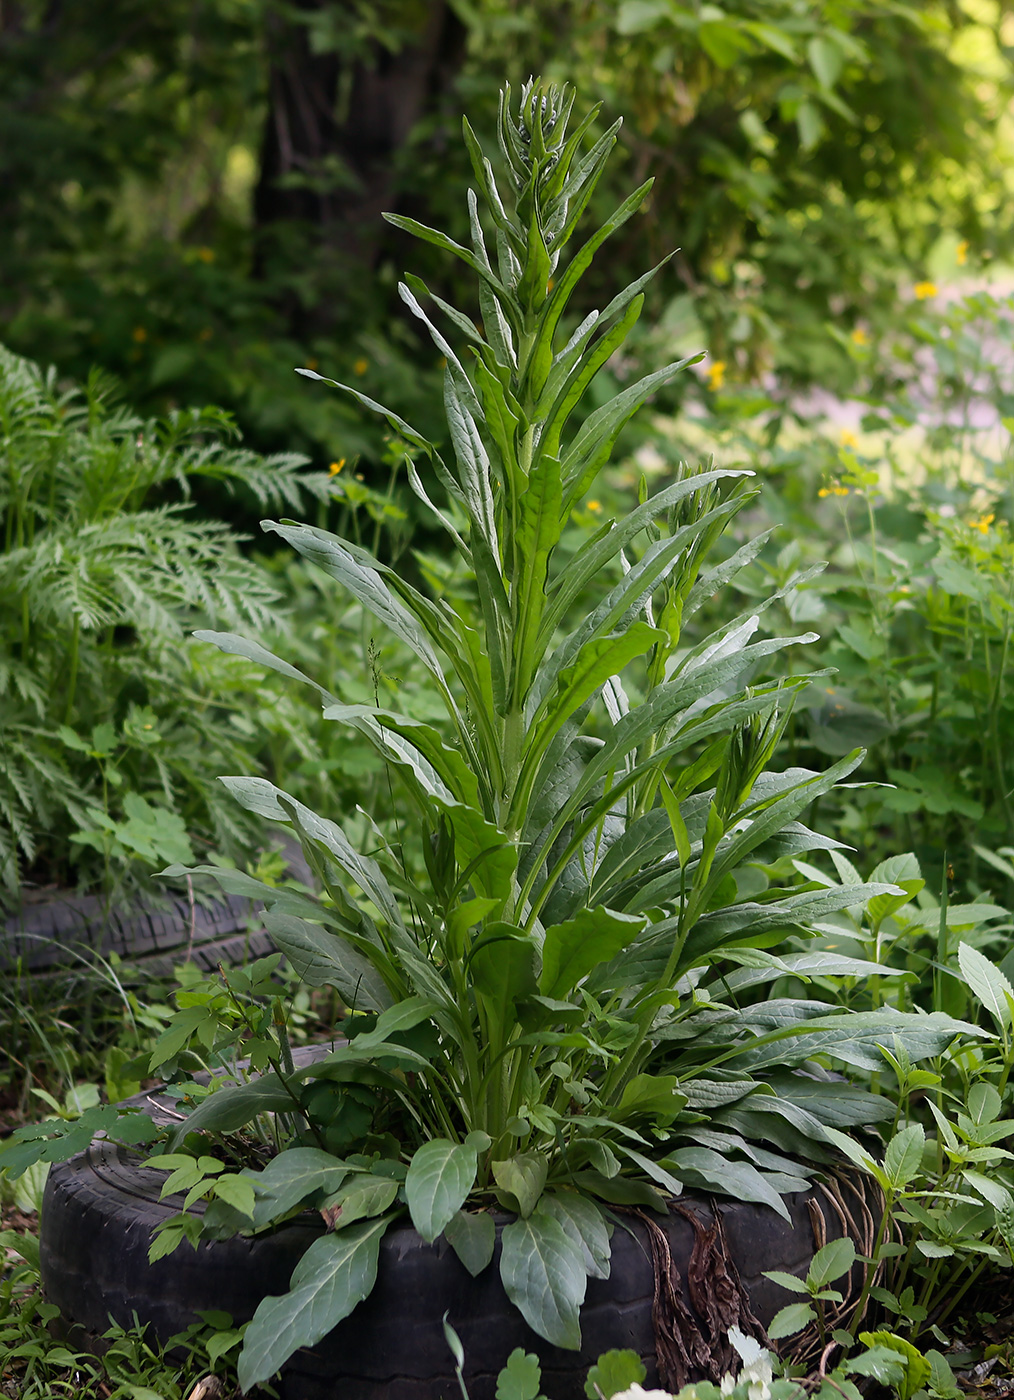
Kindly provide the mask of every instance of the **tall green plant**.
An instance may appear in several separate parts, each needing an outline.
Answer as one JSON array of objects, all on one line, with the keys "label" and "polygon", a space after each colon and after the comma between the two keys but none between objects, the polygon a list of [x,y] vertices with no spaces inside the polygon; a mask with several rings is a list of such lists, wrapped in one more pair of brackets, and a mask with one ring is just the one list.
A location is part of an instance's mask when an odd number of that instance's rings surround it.
[{"label": "tall green plant", "polygon": [[[465,123],[480,198],[470,195],[471,247],[402,218],[394,222],[459,257],[477,276],[483,330],[455,308],[431,298],[473,352],[469,372],[420,304],[427,288],[410,277],[401,293],[446,358],[445,398],[452,463],[397,415],[350,389],[434,466],[447,500],[433,504],[410,461],[408,477],[451,541],[465,573],[441,595],[427,594],[358,545],[293,521],[267,525],[346,587],[416,657],[444,701],[445,726],[323,693],[324,714],[377,752],[401,782],[400,827],[422,834],[423,878],[376,827],[368,850],[357,850],[342,827],[263,779],[223,779],[246,809],[293,828],[324,891],[319,901],[206,866],[196,871],[264,899],[274,942],[309,983],[334,985],[348,1003],[347,1042],[315,1064],[294,1067],[279,1011],[245,1009],[262,1076],[209,1094],[171,1136],[167,1189],[214,1197],[205,1216],[172,1219],[154,1246],[162,1254],[185,1237],[264,1227],[313,1202],[335,1226],[299,1262],[289,1294],[262,1303],[247,1333],[239,1372],[245,1388],[272,1375],[296,1347],[319,1340],[373,1288],[383,1232],[405,1211],[427,1241],[443,1234],[473,1274],[489,1266],[494,1248],[493,1204],[515,1212],[503,1229],[500,1274],[507,1294],[542,1338],[576,1348],[587,1279],[609,1273],[610,1202],[661,1209],[687,1182],[784,1208],[780,1195],[805,1183],[805,1161],[829,1157],[823,1122],[868,1123],[884,1112],[876,1098],[849,1085],[783,1075],[774,1096],[767,1075],[819,1052],[854,1063],[909,1029],[909,1018],[885,1011],[853,1016],[819,1000],[766,1002],[756,1033],[735,1044],[714,1024],[723,968],[744,961],[772,980],[786,969],[768,950],[825,913],[895,890],[891,884],[783,889],[769,879],[765,858],[833,846],[796,818],[857,766],[858,750],[824,773],[766,770],[802,679],[755,684],[758,662],[799,638],[754,641],[757,615],[738,616],[692,647],[682,641],[683,624],[756,553],[757,543],[708,569],[706,551],[747,498],[741,471],[685,472],[622,518],[564,545],[569,520],[635,409],[688,362],[665,365],[584,416],[584,392],[639,317],[649,272],[575,327],[566,320],[569,299],[596,252],[644,204],[646,183],[569,259],[563,257],[616,138],[615,125],[586,149],[593,116],[566,135],[573,93],[526,85],[516,115],[505,91],[499,128],[507,194]],[[173,1070],[190,1036],[215,1050],[214,991],[194,989],[149,1062]],[[261,1171],[225,1174],[203,1135],[235,1132],[264,1119],[265,1136],[285,1149]],[[956,1027],[941,1015],[920,1018],[909,1042],[914,1059],[940,1051]],[[221,647],[295,677],[300,672],[256,643],[231,634],[202,633]],[[880,965],[823,952],[802,968],[878,975]],[[712,1108],[748,1097],[759,1111],[710,1127]],[[714,993],[694,990],[712,967]]]}]

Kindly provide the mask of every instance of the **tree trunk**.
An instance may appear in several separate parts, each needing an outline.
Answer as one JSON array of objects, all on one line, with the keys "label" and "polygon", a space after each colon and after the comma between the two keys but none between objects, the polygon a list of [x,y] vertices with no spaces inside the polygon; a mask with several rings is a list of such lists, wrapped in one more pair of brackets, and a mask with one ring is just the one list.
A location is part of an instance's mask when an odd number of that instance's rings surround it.
[{"label": "tree trunk", "polygon": [[[300,0],[268,19],[267,37],[270,53],[269,104],[254,205],[259,271],[264,276],[281,227],[301,226],[314,254],[333,269],[369,271],[376,265],[384,226],[379,215],[397,204],[396,160],[414,125],[449,85],[464,57],[466,30],[445,0],[387,0],[382,18],[407,38],[395,52],[376,40],[321,42],[319,35],[345,24],[350,34],[362,17],[352,0]],[[289,307],[295,322],[302,319],[295,307]]]}]

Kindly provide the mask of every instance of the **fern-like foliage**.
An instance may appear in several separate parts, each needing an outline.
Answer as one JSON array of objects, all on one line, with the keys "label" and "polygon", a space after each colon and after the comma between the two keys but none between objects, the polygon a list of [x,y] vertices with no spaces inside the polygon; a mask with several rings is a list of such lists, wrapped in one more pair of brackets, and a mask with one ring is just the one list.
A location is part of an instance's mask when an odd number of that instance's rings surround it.
[{"label": "fern-like foliage", "polygon": [[279,623],[277,587],[262,567],[242,556],[227,525],[197,518],[188,503],[193,481],[202,477],[252,492],[262,508],[298,507],[308,493],[325,496],[328,476],[308,474],[298,453],[263,458],[239,445],[229,416],[216,409],[175,411],[162,421],[143,421],[116,401],[115,383],[96,371],[84,389],[62,387],[55,374],[0,348],[0,888],[15,896],[24,880],[119,884],[137,855],[124,822],[124,798],[139,793],[168,815],[182,818],[198,844],[238,853],[251,834],[232,804],[218,798],[217,774],[250,760],[251,734],[231,723],[220,692],[255,688],[252,670],[236,657],[212,671],[188,636],[196,626],[247,624],[271,630]]}]

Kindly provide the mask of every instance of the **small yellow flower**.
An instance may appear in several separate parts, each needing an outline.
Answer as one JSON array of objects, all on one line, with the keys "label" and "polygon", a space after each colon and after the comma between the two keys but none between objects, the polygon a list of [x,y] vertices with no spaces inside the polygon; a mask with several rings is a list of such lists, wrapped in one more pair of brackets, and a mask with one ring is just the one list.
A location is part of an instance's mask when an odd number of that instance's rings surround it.
[{"label": "small yellow flower", "polygon": [[937,285],[930,281],[921,281],[914,285],[913,289],[915,297],[920,301],[937,296],[938,290]]},{"label": "small yellow flower", "polygon": [[148,331],[142,326],[138,326],[133,329],[132,336],[133,340],[140,345],[148,339]]},{"label": "small yellow flower", "polygon": [[858,440],[856,434],[851,430],[847,428],[843,428],[840,432],[839,439],[840,445],[844,447],[855,448],[858,446]]},{"label": "small yellow flower", "polygon": [[957,265],[964,266],[967,262],[969,248],[969,244],[968,240],[962,240],[958,243],[955,254]]},{"label": "small yellow flower", "polygon": [[995,512],[990,512],[971,522],[970,521],[971,528],[978,531],[984,535],[988,532],[990,526],[995,518]]},{"label": "small yellow flower", "polygon": [[837,497],[847,496],[849,493],[849,488],[841,486],[840,484],[835,484],[825,487],[821,487],[818,491],[818,497],[825,498],[832,496]]},{"label": "small yellow flower", "polygon": [[215,261],[216,254],[212,248],[205,246],[197,248],[197,257],[207,265]]},{"label": "small yellow flower", "polygon": [[849,493],[849,488],[839,485],[834,488],[832,493],[837,497],[847,496]]},{"label": "small yellow flower", "polygon": [[713,390],[718,390],[723,386],[726,367],[726,362],[719,360],[715,360],[708,368],[706,372],[709,383],[709,387]]},{"label": "small yellow flower", "polygon": [[369,367],[369,361],[364,357],[360,357],[353,363],[353,370],[356,375],[361,377],[366,373]]},{"label": "small yellow flower", "polygon": [[851,333],[851,341],[858,346],[864,346],[870,343],[870,339],[869,335],[862,327],[855,327]]},{"label": "small yellow flower", "polygon": [[340,473],[346,464],[346,458],[343,457],[337,461],[331,463],[328,469],[330,477],[333,477]]},{"label": "small yellow flower", "polygon": [[597,500],[589,500],[587,503],[587,509],[593,513],[598,513],[602,510],[601,503]]}]

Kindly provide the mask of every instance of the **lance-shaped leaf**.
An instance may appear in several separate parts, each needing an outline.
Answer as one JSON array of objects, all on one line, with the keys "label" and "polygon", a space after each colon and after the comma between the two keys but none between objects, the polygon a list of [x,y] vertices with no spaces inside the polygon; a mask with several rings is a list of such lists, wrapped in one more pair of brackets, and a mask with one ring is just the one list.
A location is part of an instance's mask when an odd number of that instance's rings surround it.
[{"label": "lance-shaped leaf", "polygon": [[737,508],[738,502],[728,502],[690,525],[686,526],[670,538],[654,542],[593,610],[572,631],[540,668],[530,695],[526,701],[526,720],[531,721],[559,673],[588,641],[612,631],[625,616],[639,610],[653,589],[668,576],[699,534],[715,519],[724,519]]},{"label": "lance-shaped leaf", "polygon": [[432,1243],[459,1212],[475,1182],[477,1167],[477,1152],[491,1141],[485,1134],[475,1134],[459,1145],[442,1138],[431,1139],[415,1150],[405,1181],[406,1198],[413,1224],[420,1235]]},{"label": "lance-shaped leaf", "polygon": [[612,233],[636,212],[649,193],[654,180],[649,179],[628,197],[601,227],[593,233],[575,255],[557,282],[539,324],[538,344],[543,348],[543,353],[530,359],[528,367],[528,382],[525,386],[537,400],[549,370],[551,348],[557,327],[580,277],[589,266],[596,252]]},{"label": "lance-shaped leaf", "polygon": [[380,1242],[393,1217],[389,1216],[360,1222],[313,1242],[293,1271],[289,1293],[263,1299],[248,1327],[239,1361],[239,1382],[244,1391],[268,1381],[298,1348],[315,1345],[370,1294],[376,1279]]},{"label": "lance-shaped leaf", "polygon": [[[447,745],[437,730],[430,725],[397,712],[366,706],[349,706],[334,704],[323,711],[323,717],[352,725],[366,735],[384,757],[395,763],[411,768],[430,792],[449,800],[454,799],[478,807],[480,803],[477,779],[458,751]],[[404,742],[393,746],[391,735]]]},{"label": "lance-shaped leaf", "polygon": [[569,666],[560,672],[555,693],[548,704],[544,721],[536,730],[525,758],[515,797],[528,792],[552,738],[568,719],[602,688],[606,681],[619,674],[635,658],[645,654],[656,642],[664,641],[666,634],[639,620],[622,634],[595,638],[585,644]]},{"label": "lance-shaped leaf", "polygon": [[673,1151],[665,1161],[688,1186],[714,1190],[736,1199],[768,1205],[785,1219],[790,1219],[783,1199],[762,1173],[748,1163],[730,1159],[712,1149],[700,1146],[689,1146]]},{"label": "lance-shaped leaf", "polygon": [[561,435],[572,412],[599,371],[624,342],[639,318],[645,298],[641,295],[634,298],[617,324],[605,330],[584,353],[561,385],[558,395],[546,418],[540,438],[540,451],[554,453],[558,451]]},{"label": "lance-shaped leaf", "polygon": [[551,584],[551,604],[544,616],[539,641],[540,651],[544,649],[575,601],[619,552],[660,515],[685,498],[705,490],[713,483],[726,478],[739,478],[753,474],[733,469],[714,469],[673,483],[630,512],[623,520],[600,531],[581,547]]},{"label": "lance-shaped leaf", "polygon": [[1011,1005],[1014,1000],[1014,990],[1006,976],[979,951],[968,943],[960,942],[958,948],[958,962],[963,979],[992,1017],[1001,1031],[1009,1031],[1012,1021]]},{"label": "lance-shaped leaf", "polygon": [[554,1345],[574,1351],[582,1345],[579,1312],[585,1296],[587,1281],[583,1248],[552,1215],[538,1212],[506,1225],[502,1233],[501,1278],[508,1297],[536,1333]]},{"label": "lance-shaped leaf", "polygon": [[515,545],[515,576],[512,603],[517,621],[515,660],[519,699],[523,698],[538,658],[532,643],[539,626],[545,598],[545,586],[550,556],[560,538],[565,518],[561,514],[561,485],[559,460],[541,453],[532,466],[526,487],[520,501],[520,513]]},{"label": "lance-shaped leaf", "polygon": [[439,680],[444,680],[440,664],[427,636],[415,618],[386,585],[377,571],[358,562],[342,540],[324,531],[305,525],[269,521],[261,523],[263,529],[277,533],[307,558],[344,585],[353,596],[416,655]]},{"label": "lance-shaped leaf", "polygon": [[432,451],[432,444],[397,414],[353,387],[325,377],[310,369],[299,368],[295,371],[304,377],[324,383],[349,395],[363,406],[379,414],[385,418],[394,431],[413,445]]},{"label": "lance-shaped leaf", "polygon": [[588,418],[565,455],[563,464],[564,476],[565,506],[569,511],[577,504],[606,460],[622,428],[649,397],[677,374],[703,357],[702,352],[672,363],[644,377],[623,391]]},{"label": "lance-shaped leaf", "polygon": [[913,1061],[923,1060],[941,1054],[957,1035],[988,1036],[981,1029],[938,1012],[923,1015],[881,1010],[868,1012],[855,1012],[816,1018],[799,1025],[772,1032],[741,1048],[733,1048],[716,1057],[725,1062],[733,1061],[754,1073],[769,1066],[792,1066],[821,1054],[827,1054],[862,1070],[875,1071],[883,1068],[885,1061],[879,1050],[880,1046],[893,1051],[896,1036]]},{"label": "lance-shaped leaf", "polygon": [[383,216],[387,222],[460,258],[490,286],[504,305],[511,306],[518,315],[519,313],[516,301],[503,283],[467,249],[439,231],[430,228],[410,218],[385,212]]},{"label": "lance-shaped leaf", "polygon": [[316,689],[324,701],[333,702],[338,698],[289,663],[278,657],[258,643],[231,633],[203,630],[192,633],[196,640],[213,644],[225,653],[238,655],[275,671],[291,679],[297,680]]},{"label": "lance-shaped leaf", "polygon": [[546,928],[542,952],[542,968],[539,981],[541,994],[555,998],[563,998],[597,965],[614,957],[636,937],[644,927],[645,921],[642,916],[631,916],[600,907],[584,911],[578,918]]},{"label": "lance-shaped leaf", "polygon": [[380,1011],[391,1005],[392,995],[375,964],[342,938],[317,924],[290,914],[271,909],[261,918],[276,947],[286,958],[297,976],[310,986],[332,986],[338,991],[346,1005],[353,1008]]},{"label": "lance-shaped leaf", "polygon": [[402,927],[401,914],[395,897],[378,865],[371,858],[360,855],[337,824],[319,816],[265,779],[228,777],[221,780],[231,793],[249,810],[273,820],[288,823],[295,817],[310,838],[321,843],[356,884],[360,886],[391,923]]},{"label": "lance-shaped leaf", "polygon": [[277,1113],[291,1111],[295,1106],[293,1095],[278,1076],[271,1072],[240,1086],[221,1088],[204,1100],[191,1115],[174,1129],[169,1141],[171,1151],[190,1131],[233,1132],[244,1126],[262,1113]]}]

